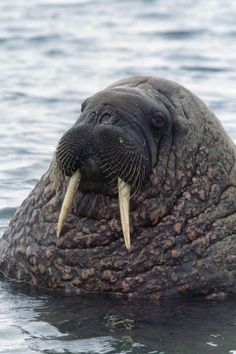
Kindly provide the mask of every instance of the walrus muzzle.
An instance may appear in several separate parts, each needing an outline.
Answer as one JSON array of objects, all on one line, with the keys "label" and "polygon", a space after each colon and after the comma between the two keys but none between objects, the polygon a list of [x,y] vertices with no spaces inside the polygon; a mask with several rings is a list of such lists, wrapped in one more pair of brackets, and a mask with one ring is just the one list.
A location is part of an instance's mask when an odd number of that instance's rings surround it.
[{"label": "walrus muzzle", "polygon": [[90,181],[94,181],[117,186],[122,229],[126,247],[130,249],[129,205],[131,196],[137,195],[150,169],[149,160],[147,154],[136,138],[135,133],[131,134],[126,132],[123,128],[113,125],[101,124],[97,125],[85,124],[77,124],[68,131],[60,140],[56,150],[54,165],[54,181],[57,187],[58,175],[62,180],[69,176],[69,181],[59,217],[58,223],[56,231],[59,238],[67,215],[72,205],[75,194],[79,186],[81,180]]}]

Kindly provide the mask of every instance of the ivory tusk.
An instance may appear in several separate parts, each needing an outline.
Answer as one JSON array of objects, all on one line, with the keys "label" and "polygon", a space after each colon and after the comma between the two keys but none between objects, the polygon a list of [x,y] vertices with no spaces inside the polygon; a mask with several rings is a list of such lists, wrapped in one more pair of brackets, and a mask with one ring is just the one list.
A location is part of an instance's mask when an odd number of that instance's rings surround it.
[{"label": "ivory tusk", "polygon": [[125,244],[127,249],[130,249],[130,234],[129,215],[129,211],[130,191],[130,185],[125,182],[120,178],[118,178],[118,189],[119,205],[121,218],[121,222],[122,228]]},{"label": "ivory tusk", "polygon": [[65,196],[64,198],[57,225],[56,230],[57,237],[59,237],[63,227],[65,220],[72,205],[74,197],[79,185],[81,177],[79,170],[77,170],[71,177],[69,181]]}]

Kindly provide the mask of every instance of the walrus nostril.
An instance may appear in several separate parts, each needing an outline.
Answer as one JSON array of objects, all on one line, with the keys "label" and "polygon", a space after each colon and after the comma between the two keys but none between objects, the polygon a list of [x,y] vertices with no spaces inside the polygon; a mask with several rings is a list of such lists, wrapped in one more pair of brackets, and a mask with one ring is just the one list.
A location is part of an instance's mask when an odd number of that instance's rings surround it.
[{"label": "walrus nostril", "polygon": [[85,160],[82,164],[81,169],[92,173],[96,170],[97,166],[94,158],[89,156],[89,157],[85,159]]},{"label": "walrus nostril", "polygon": [[85,158],[81,164],[80,166],[80,170],[81,174],[85,179],[90,180],[101,180],[102,177],[100,169],[98,165],[97,157],[94,155],[90,155],[86,157]]}]

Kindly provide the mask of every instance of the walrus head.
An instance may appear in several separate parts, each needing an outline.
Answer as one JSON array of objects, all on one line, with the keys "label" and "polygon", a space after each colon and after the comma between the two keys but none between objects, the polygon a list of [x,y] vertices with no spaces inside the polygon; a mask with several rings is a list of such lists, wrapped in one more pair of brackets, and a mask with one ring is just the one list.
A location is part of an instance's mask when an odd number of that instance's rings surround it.
[{"label": "walrus head", "polygon": [[130,249],[129,212],[129,200],[136,197],[144,185],[151,170],[156,165],[158,152],[157,147],[164,133],[170,125],[171,115],[161,102],[157,105],[150,97],[139,94],[131,88],[124,90],[117,87],[104,90],[87,99],[82,105],[81,115],[73,127],[66,132],[59,141],[55,154],[54,165],[54,180],[57,190],[60,190],[64,180],[69,177],[69,182],[59,218],[56,235],[60,236],[65,219],[70,208],[79,183],[83,189],[90,182],[90,190],[96,186],[111,193],[118,193],[122,228],[126,247]]}]

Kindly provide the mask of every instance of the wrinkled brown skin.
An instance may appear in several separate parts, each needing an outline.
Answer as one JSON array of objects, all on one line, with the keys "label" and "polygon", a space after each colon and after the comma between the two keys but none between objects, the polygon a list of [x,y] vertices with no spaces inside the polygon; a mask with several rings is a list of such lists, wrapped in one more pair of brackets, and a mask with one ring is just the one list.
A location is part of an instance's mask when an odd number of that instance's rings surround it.
[{"label": "wrinkled brown skin", "polygon": [[167,80],[150,77],[135,77],[120,81],[109,87],[134,87],[139,94],[162,101],[172,116],[172,128],[164,136],[158,148],[158,160],[138,198],[131,202],[131,250],[125,248],[122,233],[117,195],[112,197],[101,193],[78,191],[73,206],[72,212],[68,215],[61,238],[57,239],[55,230],[64,194],[56,194],[50,175],[51,167],[44,175],[28,197],[18,209],[0,242],[0,269],[9,277],[40,287],[63,289],[67,294],[78,294],[82,292],[103,292],[122,293],[132,297],[148,297],[157,299],[182,294],[200,295],[223,291],[228,292],[236,292],[236,166],[235,162],[236,152],[235,146],[223,129],[219,121],[200,99],[180,85]]}]

